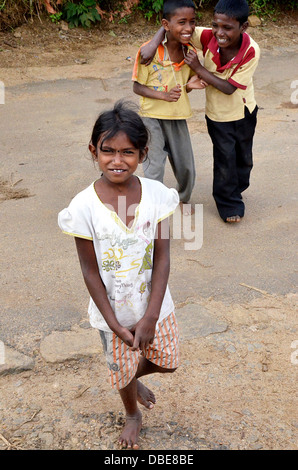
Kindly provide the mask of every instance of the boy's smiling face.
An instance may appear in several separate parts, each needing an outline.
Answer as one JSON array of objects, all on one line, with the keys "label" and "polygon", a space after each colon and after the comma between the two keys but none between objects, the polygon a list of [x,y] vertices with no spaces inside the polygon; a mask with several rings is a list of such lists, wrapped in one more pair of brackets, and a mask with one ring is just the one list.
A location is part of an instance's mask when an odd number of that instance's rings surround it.
[{"label": "boy's smiling face", "polygon": [[235,19],[223,14],[215,13],[212,23],[212,31],[214,36],[217,41],[219,47],[229,49],[236,49],[239,47],[242,34],[247,28],[248,24],[247,22],[243,23],[242,25]]},{"label": "boy's smiling face", "polygon": [[188,44],[194,31],[195,27],[195,9],[188,7],[181,7],[183,8],[178,8],[170,18],[169,20],[163,19],[162,23],[164,27],[167,32],[168,39],[172,39],[183,44]]}]

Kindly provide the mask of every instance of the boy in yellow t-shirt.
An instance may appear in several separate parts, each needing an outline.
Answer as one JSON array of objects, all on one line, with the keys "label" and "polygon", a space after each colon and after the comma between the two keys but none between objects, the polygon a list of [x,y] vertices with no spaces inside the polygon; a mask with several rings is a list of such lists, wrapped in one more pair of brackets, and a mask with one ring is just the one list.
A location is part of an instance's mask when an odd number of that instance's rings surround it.
[{"label": "boy in yellow t-shirt", "polygon": [[191,142],[186,119],[191,116],[191,109],[187,93],[193,88],[204,88],[205,84],[196,75],[185,62],[186,53],[194,48],[190,46],[189,41],[195,29],[195,6],[192,0],[168,0],[164,5],[162,24],[166,32],[166,38],[158,47],[154,57],[149,66],[141,65],[140,60],[140,50],[138,52],[133,73],[133,91],[140,96],[140,113],[151,135],[148,157],[148,161],[143,164],[143,168],[145,177],[163,182],[166,160],[168,156],[178,184],[178,191],[181,204],[189,202],[195,181],[195,166]]},{"label": "boy in yellow t-shirt", "polygon": [[[190,42],[197,49],[203,50],[204,65],[201,64],[195,52],[189,49],[185,61],[198,76],[202,80],[208,84],[206,91],[206,118],[208,130],[213,144],[214,175],[213,182],[213,194],[219,214],[225,222],[239,222],[244,215],[245,207],[242,197],[242,192],[249,187],[251,169],[253,165],[252,152],[253,140],[257,119],[257,113],[258,109],[254,95],[253,76],[260,58],[260,50],[258,45],[246,32],[248,21],[249,8],[246,0],[219,0],[215,7],[212,24],[212,28],[206,28],[196,27]],[[156,34],[151,42],[141,52],[142,60],[149,62],[154,50],[165,35],[162,27]]]}]

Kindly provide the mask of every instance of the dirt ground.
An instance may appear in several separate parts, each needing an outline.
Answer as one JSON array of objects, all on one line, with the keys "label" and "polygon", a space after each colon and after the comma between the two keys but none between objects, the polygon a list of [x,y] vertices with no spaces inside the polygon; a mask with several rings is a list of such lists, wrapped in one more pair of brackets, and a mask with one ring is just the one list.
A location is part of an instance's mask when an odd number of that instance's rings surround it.
[{"label": "dirt ground", "polygon": [[[152,411],[144,411],[140,443],[143,450],[208,450],[219,449],[278,450],[297,449],[298,422],[297,405],[298,330],[294,276],[295,270],[294,218],[290,212],[278,213],[278,202],[273,208],[276,219],[268,220],[262,209],[256,210],[252,199],[251,204],[254,215],[240,228],[233,244],[242,243],[245,261],[244,272],[249,264],[251,277],[240,277],[241,269],[237,257],[228,274],[224,271],[228,260],[219,254],[232,248],[227,244],[232,231],[219,222],[211,204],[204,202],[207,207],[207,221],[204,226],[206,249],[199,255],[183,251],[183,240],[173,241],[172,270],[171,281],[178,319],[185,306],[203,308],[218,320],[226,322],[227,328],[218,334],[188,335],[191,328],[182,335],[181,349],[182,365],[175,374],[143,379],[154,390],[158,402]],[[49,220],[82,186],[79,176],[86,165],[86,157],[73,170],[73,177],[67,174],[66,164],[59,162],[61,175],[36,158],[36,170],[26,173],[30,160],[19,146],[23,140],[26,146],[23,131],[11,140],[6,136],[1,151],[0,203],[6,223],[2,248],[10,253],[0,261],[6,272],[1,285],[2,314],[0,338],[6,343],[35,359],[34,369],[0,377],[0,449],[117,450],[117,439],[124,421],[122,406],[116,393],[112,392],[106,378],[104,357],[85,357],[60,363],[47,363],[40,354],[40,341],[53,330],[71,329],[74,324],[86,328],[86,297],[75,257],[65,273],[63,259],[75,254],[67,239],[56,243],[55,250],[47,248]],[[137,47],[152,36],[153,28],[147,22],[125,25],[110,25],[104,30],[72,30],[38,20],[7,33],[0,33],[0,78],[8,87],[8,96],[19,114],[14,125],[20,126],[29,111],[26,99],[35,90],[42,96],[47,96],[41,87],[64,79],[71,83],[81,83],[83,87],[97,76],[102,83],[102,96],[96,101],[102,105],[109,102],[109,80],[116,81],[120,73],[129,76]],[[287,16],[274,23],[266,23],[249,31],[270,57],[282,55],[285,44],[297,53],[297,17]],[[272,121],[275,112],[285,113],[278,120],[293,131],[297,117],[297,106],[285,99],[282,111],[265,110],[260,125],[260,148],[276,131]],[[48,155],[58,160],[51,143],[54,134],[49,130],[46,139],[42,125],[43,137],[31,130],[30,139],[36,139],[36,148],[30,141],[32,152],[38,154],[37,146],[48,146]],[[53,182],[50,191],[57,194],[52,212],[45,204],[48,180],[65,180],[66,192],[63,197]],[[79,125],[73,140],[86,143],[86,119],[75,116],[73,125]],[[272,238],[276,225],[281,230],[276,232],[277,241],[257,234],[256,222],[262,227],[268,222]],[[195,140],[200,133],[207,138],[204,124],[194,118],[189,123]],[[38,234],[29,228],[34,225],[36,210],[45,221]],[[254,231],[260,244],[257,251],[251,251],[251,235]],[[282,237],[289,239],[285,251],[277,251]],[[73,325],[67,316],[72,301],[75,307]],[[264,191],[264,202],[267,194],[265,182],[261,180],[255,188]],[[9,165],[3,155],[10,155],[19,166]],[[278,166],[273,178],[276,183],[282,177]],[[45,260],[42,267],[33,261],[35,256]],[[215,270],[213,254],[217,249],[219,260]],[[267,272],[262,283],[260,273],[265,263]],[[66,154],[70,145],[60,139]],[[277,258],[270,254],[270,239]],[[4,245],[8,238],[13,241],[12,246]],[[53,275],[60,285],[51,284]],[[296,181],[289,169],[287,177]],[[201,287],[197,288],[196,279],[201,279]],[[259,96],[266,92],[259,86]],[[291,190],[283,184],[286,194]],[[215,239],[221,229],[224,233]]]},{"label": "dirt ground", "polygon": [[[92,63],[92,68],[88,71],[86,66],[83,75],[94,77],[100,69],[100,77],[104,79],[114,74],[122,68],[128,65],[123,62],[126,58],[134,58],[136,48],[152,37],[152,32],[158,29],[139,17],[135,22],[127,24],[107,24],[103,27],[90,30],[76,29],[69,29],[63,22],[58,24],[50,23],[44,19],[42,23],[36,19],[31,23],[21,26],[10,32],[0,32],[1,76],[1,80],[12,85],[30,80],[41,80],[67,77],[71,79],[79,77],[82,72],[80,65]],[[261,26],[254,28],[250,28],[250,32],[261,48],[271,49],[288,44],[297,45],[297,12],[280,16],[278,22],[274,22],[264,19]],[[205,13],[203,25],[209,24],[211,19],[211,13]],[[101,64],[93,60],[98,54],[103,58],[104,69]]]}]

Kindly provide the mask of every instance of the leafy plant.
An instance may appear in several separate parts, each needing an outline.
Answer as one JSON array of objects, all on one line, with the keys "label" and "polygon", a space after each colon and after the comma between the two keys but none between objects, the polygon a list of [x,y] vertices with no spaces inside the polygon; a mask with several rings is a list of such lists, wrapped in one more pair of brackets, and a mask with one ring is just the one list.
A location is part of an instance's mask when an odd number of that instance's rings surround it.
[{"label": "leafy plant", "polygon": [[58,23],[59,23],[61,19],[63,14],[62,12],[57,12],[59,13],[51,14],[49,15],[52,22],[57,24]]},{"label": "leafy plant", "polygon": [[261,15],[261,14],[265,15],[272,14],[276,11],[277,4],[276,6],[276,1],[272,0],[254,0],[250,2],[250,9],[254,11],[257,15]]},{"label": "leafy plant", "polygon": [[[43,12],[47,12],[52,22],[57,22],[63,19],[68,22],[70,27],[82,26],[88,28],[105,17],[106,20],[111,22],[120,17],[120,21],[124,23],[130,21],[130,18],[124,19],[125,15],[132,15],[136,7],[147,20],[154,20],[157,22],[161,19],[163,7],[163,0],[0,0],[0,30],[6,30],[18,26],[24,22],[29,14],[32,18],[36,15],[40,16]],[[248,0],[251,13],[261,16],[269,16],[271,20],[276,18],[279,13],[286,12],[297,11],[298,0]],[[204,16],[205,12],[212,11],[218,0],[194,0],[197,10],[197,15]]]},{"label": "leafy plant", "polygon": [[96,0],[83,0],[78,3],[75,3],[71,1],[68,1],[63,8],[63,17],[68,23],[70,28],[81,26],[85,28],[90,28],[92,23],[94,23],[97,21],[101,21],[101,17],[96,8]]},{"label": "leafy plant", "polygon": [[149,21],[150,21],[153,16],[161,13],[163,9],[163,0],[141,0],[138,7],[143,13],[145,18]]}]

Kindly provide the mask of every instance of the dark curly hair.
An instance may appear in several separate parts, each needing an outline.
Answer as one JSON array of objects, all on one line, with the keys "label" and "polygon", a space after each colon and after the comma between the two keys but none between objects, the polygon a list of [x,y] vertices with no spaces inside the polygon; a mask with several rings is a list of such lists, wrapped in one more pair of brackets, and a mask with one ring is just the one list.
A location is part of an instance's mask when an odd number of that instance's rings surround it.
[{"label": "dark curly hair", "polygon": [[223,14],[240,22],[240,26],[248,20],[249,12],[249,8],[248,4],[246,0],[219,0],[214,9],[214,13]]},{"label": "dark curly hair", "polygon": [[96,149],[100,139],[103,137],[101,144],[101,147],[106,139],[110,139],[120,132],[124,132],[127,136],[135,148],[140,150],[143,154],[147,145],[149,138],[149,132],[138,113],[137,112],[137,108],[135,104],[131,102],[121,100],[116,102],[113,109],[102,112],[98,117],[95,123],[92,133],[90,142]]}]

